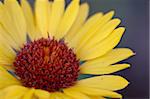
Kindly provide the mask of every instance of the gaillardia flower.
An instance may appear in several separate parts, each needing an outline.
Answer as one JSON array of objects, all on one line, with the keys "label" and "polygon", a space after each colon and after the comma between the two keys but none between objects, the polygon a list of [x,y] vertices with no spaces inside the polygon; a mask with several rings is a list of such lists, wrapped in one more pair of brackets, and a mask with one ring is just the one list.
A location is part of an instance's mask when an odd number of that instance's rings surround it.
[{"label": "gaillardia flower", "polygon": [[35,3],[34,12],[31,8],[27,0],[22,0],[18,3],[17,0],[3,0],[5,1],[0,3],[0,99],[103,99],[107,97],[116,98],[123,98],[120,94],[114,91],[120,90],[124,88],[128,85],[128,81],[124,78],[120,76],[114,75],[103,75],[116,72],[124,69],[130,67],[130,65],[125,63],[123,64],[117,64],[117,62],[121,61],[135,54],[130,49],[126,48],[114,48],[119,42],[125,30],[125,27],[119,27],[120,19],[116,18],[112,18],[114,14],[114,11],[111,11],[105,14],[99,12],[95,14],[88,18],[89,7],[87,3],[80,4],[80,0],[74,0],[65,8],[65,0],[55,0],[51,1],[47,0],[36,0]]}]

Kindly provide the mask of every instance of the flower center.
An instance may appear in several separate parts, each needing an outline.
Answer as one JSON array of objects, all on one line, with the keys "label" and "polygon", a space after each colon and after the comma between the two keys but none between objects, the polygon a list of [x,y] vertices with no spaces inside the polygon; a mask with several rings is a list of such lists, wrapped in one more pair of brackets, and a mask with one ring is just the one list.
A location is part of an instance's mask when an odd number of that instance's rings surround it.
[{"label": "flower center", "polygon": [[72,49],[68,48],[68,47],[63,40],[56,41],[58,40],[48,38],[48,39],[41,38],[41,39],[28,43],[19,51],[14,62],[15,72],[17,76],[19,76],[20,79],[23,85],[27,87],[33,87],[33,88],[46,90],[52,92],[61,90],[62,88],[66,88],[72,86],[77,80],[79,73],[79,61],[74,53]]}]

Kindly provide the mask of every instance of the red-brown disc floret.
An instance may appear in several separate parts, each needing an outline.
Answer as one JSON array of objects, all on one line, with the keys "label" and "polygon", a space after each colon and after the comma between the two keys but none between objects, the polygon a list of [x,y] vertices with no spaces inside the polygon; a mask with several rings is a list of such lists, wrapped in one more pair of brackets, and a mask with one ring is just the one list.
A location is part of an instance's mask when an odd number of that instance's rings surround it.
[{"label": "red-brown disc floret", "polygon": [[46,90],[52,92],[60,90],[63,88],[66,88],[72,86],[77,80],[79,73],[79,61],[71,48],[69,48],[63,40],[60,40],[58,41],[54,39],[46,38],[48,39],[41,38],[41,39],[31,42],[27,43],[18,53],[14,62],[14,66],[16,75],[20,78],[20,80],[24,86],[29,87],[33,87],[33,88]]}]

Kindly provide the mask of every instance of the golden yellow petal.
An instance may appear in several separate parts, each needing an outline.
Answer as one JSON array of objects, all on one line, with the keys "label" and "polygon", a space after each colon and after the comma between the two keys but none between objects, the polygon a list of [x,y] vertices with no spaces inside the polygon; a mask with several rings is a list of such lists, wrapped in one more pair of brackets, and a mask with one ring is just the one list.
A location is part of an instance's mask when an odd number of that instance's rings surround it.
[{"label": "golden yellow petal", "polygon": [[[19,49],[17,48],[19,48],[19,43],[17,42],[19,42],[17,38],[18,36],[14,29],[13,27],[12,29],[12,25],[9,23],[13,23],[10,16],[8,12],[2,3],[0,1],[0,24],[1,22],[0,27],[0,33],[1,31],[0,36],[2,38],[4,38],[9,41],[6,41],[6,42],[15,48]],[[12,43],[10,43],[11,40]]]},{"label": "golden yellow petal", "polygon": [[88,60],[99,57],[105,54],[109,51],[113,49],[119,42],[125,30],[125,28],[121,27],[116,29],[108,36],[108,37],[101,42],[96,45],[94,45],[90,48],[85,48],[87,47],[81,49],[77,54],[78,58],[82,60]]},{"label": "golden yellow petal", "polygon": [[39,98],[40,99],[49,99],[50,95],[51,94],[47,91],[39,89],[36,89],[34,93],[35,97]]},{"label": "golden yellow petal", "polygon": [[100,96],[99,96],[90,96],[89,95],[90,99],[108,99]]},{"label": "golden yellow petal", "polygon": [[58,39],[63,38],[67,33],[71,27],[75,20],[77,16],[79,7],[79,0],[73,0],[69,6],[67,8],[61,20],[56,33],[55,37]]},{"label": "golden yellow petal", "polygon": [[31,9],[30,5],[27,0],[21,0],[21,7],[23,11],[26,21],[27,27],[27,32],[29,36],[31,39],[31,40],[35,40],[37,37],[39,32],[36,31],[35,20],[32,10],[32,7]]},{"label": "golden yellow petal", "polygon": [[20,84],[19,80],[18,80],[6,71],[6,69],[4,69],[4,68],[0,66],[0,89],[13,85],[20,85]]},{"label": "golden yellow petal", "polygon": [[35,5],[35,11],[36,21],[37,25],[40,30],[43,37],[47,38],[48,36],[48,18],[49,8],[48,10],[49,6],[49,1],[47,0],[36,0]]},{"label": "golden yellow petal", "polygon": [[[13,20],[11,20],[11,16],[13,15],[9,15],[11,14],[7,11],[6,6],[4,6],[0,1],[0,20],[1,26],[0,24],[1,36],[7,37],[6,38],[7,40],[11,40],[14,45],[13,47],[16,46],[15,48],[18,48],[19,47],[21,43],[20,44],[20,39],[17,38],[19,38],[18,33],[16,30],[16,28],[14,24]],[[9,42],[8,44],[10,44]],[[14,44],[15,43],[17,44]]]},{"label": "golden yellow petal", "polygon": [[48,99],[72,99],[72,98],[61,92],[52,92],[54,93],[50,93],[50,98]]},{"label": "golden yellow petal", "polygon": [[83,38],[93,25],[95,25],[102,16],[104,14],[100,13],[95,13],[97,14],[92,15],[85,23],[75,36],[69,41],[68,42],[69,46],[75,48],[76,48],[78,44],[81,39],[82,38]]},{"label": "golden yellow petal", "polygon": [[71,88],[65,88],[67,89],[63,89],[64,94],[65,94],[73,98],[74,99],[90,99],[88,96],[82,93]]},{"label": "golden yellow petal", "polygon": [[[79,51],[80,51],[81,48],[81,51],[83,47],[90,48],[92,46],[97,44],[102,40],[108,36],[110,35],[108,34],[111,34],[114,29],[120,24],[121,20],[119,19],[114,19],[109,21],[109,22],[102,24],[103,20],[103,17],[102,17],[99,23],[100,24],[98,24],[92,28],[93,27],[90,27],[94,30],[92,31],[87,33],[87,35],[85,35],[85,38],[84,36],[78,45],[76,50]],[[97,25],[97,29],[96,27]]]},{"label": "golden yellow petal", "polygon": [[35,89],[29,89],[22,98],[23,99],[33,99],[33,97]]},{"label": "golden yellow petal", "polygon": [[51,13],[51,16],[49,18],[49,29],[48,27],[49,30],[48,31],[50,35],[50,36],[54,36],[55,35],[59,24],[62,17],[64,13],[65,5],[65,1],[63,0],[54,0],[53,4],[52,5],[52,9],[50,13]]},{"label": "golden yellow petal", "polygon": [[[12,64],[14,60],[16,55],[15,56],[14,52],[9,49],[9,47],[5,47],[1,45],[0,48],[0,64],[11,65]],[[7,50],[7,48],[8,48],[8,49]],[[6,52],[7,51],[9,52]]]},{"label": "golden yellow petal", "polygon": [[98,76],[94,77],[81,80],[78,82],[78,86],[83,86],[91,88],[98,88],[96,89],[100,88],[98,89],[110,90],[114,90],[112,91],[116,90],[120,90],[126,87],[129,83],[126,79],[120,76],[110,75],[106,75],[102,76]]},{"label": "golden yellow petal", "polygon": [[69,89],[74,90],[76,90],[74,91],[80,92],[89,96],[98,96],[105,97],[118,98],[122,98],[122,95],[112,91],[108,90],[100,89],[101,88],[96,88],[92,87],[94,88],[79,85],[78,84],[76,85],[72,88]]},{"label": "golden yellow petal", "polygon": [[71,42],[68,43],[71,45],[75,48],[75,51],[79,49],[83,44],[84,46],[84,42],[85,44],[87,40],[90,39],[91,36],[94,35],[95,32],[99,30],[99,28],[103,28],[101,27],[108,22],[112,17],[114,15],[114,11],[112,11],[110,12],[103,16],[102,17],[102,12],[101,14],[100,12],[101,16],[98,16],[98,14],[96,18],[96,14],[94,18],[94,16],[89,19],[77,34],[71,41]]},{"label": "golden yellow petal", "polygon": [[21,8],[17,1],[15,0],[4,0],[4,5],[2,11],[3,9],[3,14],[4,15],[0,16],[1,17],[0,20],[5,29],[9,32],[9,36],[10,34],[16,42],[21,46],[23,46],[23,45],[26,41],[26,24],[22,9]]},{"label": "golden yellow petal", "polygon": [[0,99],[22,99],[20,98],[27,93],[25,92],[29,90],[28,89],[22,86],[14,85],[12,86],[10,86],[1,90],[0,91]]},{"label": "golden yellow petal", "polygon": [[102,56],[95,59],[86,61],[81,67],[84,67],[82,68],[87,67],[93,66],[102,67],[109,66],[110,65],[118,62],[128,58],[134,55],[135,53],[131,50],[127,48],[116,48],[110,51],[106,54]]},{"label": "golden yellow petal", "polygon": [[14,67],[13,66],[9,64],[10,65],[2,64],[0,61],[0,66],[6,69],[7,70],[15,72],[14,71]]},{"label": "golden yellow petal", "polygon": [[7,43],[3,41],[5,41],[3,37],[0,36],[0,64],[11,65],[13,62],[15,58],[16,54],[12,48],[9,44],[5,44]]},{"label": "golden yellow petal", "polygon": [[116,72],[127,68],[131,66],[128,64],[115,64],[117,65],[104,66],[106,67],[97,66],[93,65],[95,66],[86,66],[82,67],[81,65],[80,69],[80,73],[83,74],[92,74],[97,75],[104,74],[108,74]]},{"label": "golden yellow petal", "polygon": [[1,23],[0,25],[0,41],[1,43],[6,45],[6,44],[11,46],[12,48],[19,49],[19,45],[14,41],[16,40],[13,40],[13,39],[7,32],[2,25]]},{"label": "golden yellow petal", "polygon": [[89,10],[89,5],[86,3],[82,3],[84,4],[80,4],[82,5],[80,6],[78,14],[76,19],[71,28],[68,32],[66,36],[65,35],[65,40],[69,41],[68,42],[73,38],[74,38],[75,35],[79,33],[78,32],[81,28],[88,16]]}]

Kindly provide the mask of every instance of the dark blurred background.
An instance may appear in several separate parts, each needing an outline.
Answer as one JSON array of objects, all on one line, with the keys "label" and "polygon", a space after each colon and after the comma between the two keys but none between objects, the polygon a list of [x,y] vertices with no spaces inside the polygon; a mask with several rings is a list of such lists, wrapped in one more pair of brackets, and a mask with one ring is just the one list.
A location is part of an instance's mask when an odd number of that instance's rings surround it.
[{"label": "dark blurred background", "polygon": [[149,30],[149,0],[81,0],[84,2],[88,2],[90,6],[90,15],[100,11],[103,12],[107,12],[111,10],[115,10],[116,13],[115,16],[121,18],[122,22],[121,26],[125,26],[126,28],[126,32],[122,39],[121,43],[117,46],[120,47],[128,47],[134,50],[135,53],[136,51],[136,56],[124,61],[132,64],[132,67],[126,70],[115,73],[123,76],[129,80],[130,81],[130,85],[125,89],[119,92],[123,94],[124,98],[125,99],[149,99]]},{"label": "dark blurred background", "polygon": [[[126,78],[130,81],[130,85],[126,88],[123,90],[119,91],[124,97],[124,99],[149,99],[149,30],[149,0],[80,0],[83,2],[88,2],[90,6],[90,15],[91,15],[97,12],[105,12],[105,13],[111,10],[115,10],[116,14],[115,13],[115,17],[119,17],[122,21],[122,22],[121,26],[125,26],[126,28],[126,32],[122,39],[121,43],[117,46],[120,47],[128,47],[134,50],[135,53],[136,51],[136,56],[124,61],[132,64],[132,67],[123,71],[116,73],[114,74],[118,74],[121,75]],[[32,4],[33,4],[34,0],[27,0]],[[68,2],[71,0],[65,0]]]}]

